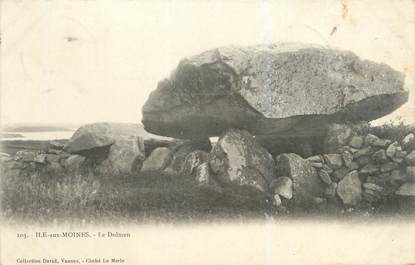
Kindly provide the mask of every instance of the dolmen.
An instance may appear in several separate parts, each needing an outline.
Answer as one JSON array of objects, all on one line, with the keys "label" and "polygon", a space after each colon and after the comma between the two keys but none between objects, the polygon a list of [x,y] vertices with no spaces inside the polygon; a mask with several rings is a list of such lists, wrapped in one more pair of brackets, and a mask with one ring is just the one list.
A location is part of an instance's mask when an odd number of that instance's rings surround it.
[{"label": "dolmen", "polygon": [[[412,176],[396,177],[410,165],[404,159],[412,151],[395,142],[400,157],[382,155],[393,141],[377,138],[385,144],[377,146],[365,141],[368,134],[359,129],[362,124],[379,118],[396,110],[408,100],[408,92],[404,88],[404,74],[393,69],[388,65],[362,59],[352,52],[329,47],[298,43],[277,43],[266,45],[220,47],[181,60],[169,77],[160,81],[145,103],[142,109],[142,123],[146,131],[152,134],[182,139],[188,144],[206,142],[213,137],[219,137],[210,148],[191,148],[176,168],[176,172],[193,176],[198,185],[220,192],[230,187],[247,186],[272,196],[274,204],[279,207],[294,202],[294,205],[330,203],[355,206],[364,201],[371,203],[378,200],[382,191],[388,190],[378,182],[374,183],[375,175],[382,173],[382,178],[390,179],[383,185],[393,185],[395,191]],[[166,170],[171,159],[168,148],[153,151],[146,168]],[[409,194],[406,190],[409,183],[398,194]],[[373,172],[368,173],[367,164],[374,167]],[[356,139],[363,139],[356,149]],[[368,149],[367,153],[360,156],[362,150]],[[392,181],[392,171],[395,175]]]}]

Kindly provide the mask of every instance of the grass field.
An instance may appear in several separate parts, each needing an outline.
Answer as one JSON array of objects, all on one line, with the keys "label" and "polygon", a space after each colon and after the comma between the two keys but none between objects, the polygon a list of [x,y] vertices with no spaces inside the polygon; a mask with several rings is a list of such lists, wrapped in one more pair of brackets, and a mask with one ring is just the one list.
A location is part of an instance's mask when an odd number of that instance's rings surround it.
[{"label": "grass field", "polygon": [[11,170],[9,174],[2,174],[1,208],[4,218],[13,222],[33,222],[42,223],[59,222],[84,222],[88,223],[105,222],[151,222],[166,221],[171,222],[215,220],[226,218],[241,218],[246,219],[264,218],[269,208],[264,195],[250,189],[246,190],[226,190],[220,193],[198,187],[190,176],[167,175],[160,172],[156,172],[120,178],[103,178],[92,174],[86,175],[63,175],[57,176],[41,171],[31,174],[24,171]]}]

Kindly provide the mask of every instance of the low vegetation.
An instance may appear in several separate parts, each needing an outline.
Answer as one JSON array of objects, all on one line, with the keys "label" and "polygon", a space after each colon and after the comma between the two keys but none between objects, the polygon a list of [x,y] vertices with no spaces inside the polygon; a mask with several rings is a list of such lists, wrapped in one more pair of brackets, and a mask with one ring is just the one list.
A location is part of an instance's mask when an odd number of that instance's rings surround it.
[{"label": "low vegetation", "polygon": [[[360,134],[373,134],[381,138],[388,139],[395,141],[400,141],[407,135],[411,133],[415,133],[415,125],[411,124],[404,123],[401,119],[397,119],[399,120],[389,122],[382,125],[376,126],[372,126],[368,123],[360,128]],[[415,149],[415,142],[412,142],[410,146],[407,148],[410,152]]]},{"label": "low vegetation", "polygon": [[196,220],[200,221],[215,220],[226,218],[242,218],[246,220],[253,218],[263,218],[268,208],[265,196],[250,190],[235,191],[234,189],[219,194],[207,189],[198,188],[190,177],[186,176],[169,175],[156,172],[120,178],[115,176],[111,178],[97,176],[93,174],[81,175],[54,175],[49,172],[36,171],[27,173],[31,171],[12,170],[7,174],[2,174],[1,208],[4,218],[16,222],[28,222],[35,221],[41,223],[60,222],[84,222],[88,223],[101,222],[126,222],[191,221]]}]

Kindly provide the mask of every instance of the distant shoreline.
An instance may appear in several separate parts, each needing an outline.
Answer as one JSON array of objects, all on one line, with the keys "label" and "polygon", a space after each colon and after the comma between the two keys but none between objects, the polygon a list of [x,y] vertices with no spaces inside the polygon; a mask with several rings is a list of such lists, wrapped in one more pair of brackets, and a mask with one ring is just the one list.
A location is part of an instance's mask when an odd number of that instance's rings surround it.
[{"label": "distant shoreline", "polygon": [[0,133],[0,139],[3,138],[23,138],[25,137],[21,134],[17,133]]},{"label": "distant shoreline", "polygon": [[49,126],[19,126],[17,127],[6,127],[2,128],[2,131],[5,132],[47,132],[66,131],[74,131],[71,129],[63,127]]}]

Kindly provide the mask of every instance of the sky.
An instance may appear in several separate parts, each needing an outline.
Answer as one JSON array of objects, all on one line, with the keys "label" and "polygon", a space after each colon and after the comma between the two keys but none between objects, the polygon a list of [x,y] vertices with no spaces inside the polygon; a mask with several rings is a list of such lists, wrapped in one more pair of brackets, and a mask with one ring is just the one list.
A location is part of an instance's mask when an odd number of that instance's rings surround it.
[{"label": "sky", "polygon": [[415,58],[415,1],[367,0],[263,1],[189,1],[79,0],[2,0],[0,12],[1,45],[0,70],[1,98],[0,123],[83,123],[103,121],[136,122],[141,121],[141,109],[150,92],[156,88],[158,81],[168,76],[181,59],[219,46],[232,45],[250,45],[264,43],[295,41],[328,45],[352,51],[363,58],[385,63],[406,74],[406,89],[411,92],[409,102],[397,111],[383,118],[380,122],[401,117],[410,122],[415,122],[414,80],[415,76],[414,62]]}]

